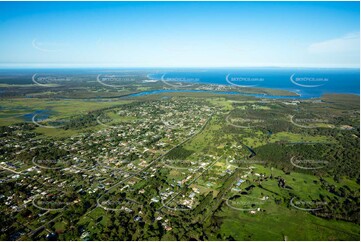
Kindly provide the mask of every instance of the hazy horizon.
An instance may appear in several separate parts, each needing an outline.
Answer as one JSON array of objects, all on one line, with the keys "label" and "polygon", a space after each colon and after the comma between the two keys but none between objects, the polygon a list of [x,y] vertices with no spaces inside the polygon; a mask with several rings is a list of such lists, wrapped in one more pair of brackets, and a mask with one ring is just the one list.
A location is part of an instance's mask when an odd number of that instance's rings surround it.
[{"label": "hazy horizon", "polygon": [[326,69],[345,69],[360,70],[360,67],[326,67],[328,66],[323,67],[303,66],[240,66],[236,67],[230,66],[196,66],[192,67],[172,66],[169,67],[165,66],[151,66],[145,67],[139,66],[131,66],[127,67],[117,66],[48,66],[41,65],[37,66],[0,66],[0,70],[15,69],[19,70],[24,69],[82,69],[122,69],[127,70],[136,69],[138,70],[145,69],[269,69]]}]

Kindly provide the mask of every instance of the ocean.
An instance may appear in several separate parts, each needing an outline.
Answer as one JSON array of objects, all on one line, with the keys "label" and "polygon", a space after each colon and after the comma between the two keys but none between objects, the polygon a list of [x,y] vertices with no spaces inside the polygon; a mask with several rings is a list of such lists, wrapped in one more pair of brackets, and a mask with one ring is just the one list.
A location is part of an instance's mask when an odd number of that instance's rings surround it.
[{"label": "ocean", "polygon": [[179,83],[185,83],[184,85],[191,89],[192,84],[196,83],[225,85],[231,85],[241,87],[268,88],[292,91],[300,95],[301,98],[317,98],[327,93],[350,94],[360,95],[360,69],[341,69],[289,68],[241,68],[239,69],[199,69],[185,70],[159,71],[149,75],[148,78],[160,80],[163,80],[172,85]]}]

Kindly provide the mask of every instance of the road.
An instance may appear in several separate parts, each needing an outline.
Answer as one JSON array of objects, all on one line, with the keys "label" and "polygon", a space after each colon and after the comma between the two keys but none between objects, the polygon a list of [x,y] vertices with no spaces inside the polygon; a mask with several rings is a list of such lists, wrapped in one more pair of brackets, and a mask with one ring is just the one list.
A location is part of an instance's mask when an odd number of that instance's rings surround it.
[{"label": "road", "polygon": [[[220,157],[208,166],[199,176],[194,179],[189,183],[185,186],[188,187],[194,183],[196,181],[209,169],[217,162],[223,157],[223,155]],[[166,207],[170,209],[174,209],[174,208],[171,208],[166,205],[168,204],[172,201],[178,196],[182,193],[185,192],[185,189],[182,190],[175,195],[165,203],[162,202],[162,204],[163,206],[157,210],[159,211],[163,208]],[[175,209],[176,210],[182,210],[180,209]]]},{"label": "road", "polygon": [[7,170],[16,174],[22,174],[22,172],[18,172],[9,168],[5,167],[1,165],[0,164],[0,169]]},{"label": "road", "polygon": [[200,130],[192,135],[188,138],[172,148],[162,155],[155,159],[146,167],[141,170],[137,173],[135,173],[120,181],[107,189],[105,189],[105,193],[97,199],[97,206],[99,206],[103,208],[103,206],[100,206],[99,200],[100,200],[102,196],[103,196],[110,190],[114,188],[128,180],[133,177],[145,171],[151,167],[154,163],[160,160],[173,150],[187,142],[197,135],[202,132],[213,116],[213,112],[204,124],[200,129]]},{"label": "road", "polygon": [[[112,189],[118,186],[133,177],[145,171],[150,168],[153,164],[160,160],[173,150],[187,142],[197,135],[202,132],[213,116],[213,112],[198,132],[195,133],[185,140],[172,148],[162,155],[155,159],[146,167],[141,170],[137,173],[132,174],[126,178],[120,181],[107,189],[105,189],[105,193],[100,196],[97,200],[97,203],[94,208],[84,214],[83,216],[86,216],[97,208],[102,206],[99,206],[99,201],[101,198],[103,196]],[[40,230],[46,227],[49,223],[53,222],[57,219],[63,215],[59,213],[59,215],[45,224],[30,232],[27,235],[28,239],[30,237]],[[17,173],[17,172],[10,169],[11,172]],[[38,206],[34,205],[34,201],[33,199],[33,204],[36,208]],[[38,208],[41,209],[43,208]]]}]

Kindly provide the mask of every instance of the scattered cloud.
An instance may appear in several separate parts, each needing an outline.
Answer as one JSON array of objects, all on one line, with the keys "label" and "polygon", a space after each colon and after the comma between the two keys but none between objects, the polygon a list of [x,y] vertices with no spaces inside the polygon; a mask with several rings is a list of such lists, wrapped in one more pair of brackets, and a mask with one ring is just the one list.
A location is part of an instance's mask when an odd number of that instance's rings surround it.
[{"label": "scattered cloud", "polygon": [[358,54],[360,50],[360,35],[359,31],[354,33],[350,33],[344,36],[337,38],[324,41],[311,44],[308,48],[308,52],[315,54],[347,54],[345,55],[354,54]]}]

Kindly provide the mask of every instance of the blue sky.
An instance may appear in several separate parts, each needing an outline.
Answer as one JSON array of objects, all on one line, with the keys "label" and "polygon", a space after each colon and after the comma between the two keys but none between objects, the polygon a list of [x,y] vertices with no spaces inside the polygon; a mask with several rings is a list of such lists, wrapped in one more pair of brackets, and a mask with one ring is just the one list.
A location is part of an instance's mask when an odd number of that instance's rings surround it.
[{"label": "blue sky", "polygon": [[360,37],[360,12],[359,2],[25,2],[0,2],[0,66],[5,67],[138,67],[237,67],[260,66],[325,67],[359,67]]}]

